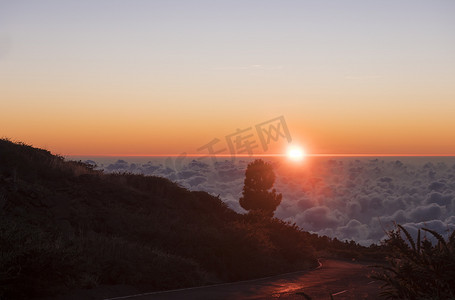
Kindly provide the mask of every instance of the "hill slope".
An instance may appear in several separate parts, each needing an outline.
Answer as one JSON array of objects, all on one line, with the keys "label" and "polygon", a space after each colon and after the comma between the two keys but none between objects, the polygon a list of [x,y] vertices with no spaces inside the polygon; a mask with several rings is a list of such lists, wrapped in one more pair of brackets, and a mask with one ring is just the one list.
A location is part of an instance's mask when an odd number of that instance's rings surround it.
[{"label": "hill slope", "polygon": [[147,291],[183,287],[251,278],[302,269],[316,264],[315,254],[309,245],[310,235],[282,221],[238,214],[231,210],[218,198],[203,192],[191,192],[163,178],[128,174],[104,174],[80,162],[69,162],[44,150],[6,140],[0,141],[0,298],[27,298],[65,292],[73,288],[90,288],[102,284],[128,284]]}]

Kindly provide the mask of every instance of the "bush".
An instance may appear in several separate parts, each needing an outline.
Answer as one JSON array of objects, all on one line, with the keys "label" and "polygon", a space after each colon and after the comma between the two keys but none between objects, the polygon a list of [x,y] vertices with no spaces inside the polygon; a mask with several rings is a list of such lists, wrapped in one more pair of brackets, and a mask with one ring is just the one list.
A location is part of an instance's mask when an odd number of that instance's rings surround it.
[{"label": "bush", "polygon": [[[80,267],[82,262],[82,256],[77,248],[57,236],[46,232],[38,228],[16,220],[10,220],[3,217],[0,223],[0,244],[2,245],[0,259],[0,284],[0,295],[6,298],[26,298],[31,296],[29,295],[40,296],[56,293],[78,281],[82,271]],[[52,281],[52,285],[48,284]]]},{"label": "bush", "polygon": [[[375,266],[383,270],[375,273],[373,278],[384,282],[382,295],[387,298],[392,299],[455,299],[455,232],[454,230],[446,242],[441,235],[436,232],[426,228],[422,228],[422,230],[432,235],[436,240],[434,246],[427,238],[421,239],[421,230],[418,231],[416,243],[407,230],[403,226],[398,225],[397,229],[388,232],[388,238],[385,242],[386,246],[390,247],[389,266]],[[405,238],[401,235],[404,234]]]}]

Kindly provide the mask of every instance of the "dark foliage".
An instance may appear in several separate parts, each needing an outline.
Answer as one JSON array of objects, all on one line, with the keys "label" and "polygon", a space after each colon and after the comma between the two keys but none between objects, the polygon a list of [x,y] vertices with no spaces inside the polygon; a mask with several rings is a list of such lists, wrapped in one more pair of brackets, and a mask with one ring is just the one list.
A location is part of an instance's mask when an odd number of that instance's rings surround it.
[{"label": "dark foliage", "polygon": [[240,199],[240,204],[245,210],[266,215],[272,217],[275,210],[281,202],[282,196],[281,194],[277,194],[275,189],[272,190],[275,179],[275,175],[271,164],[260,159],[258,159],[248,164],[245,174],[243,193],[242,197]]},{"label": "dark foliage", "polygon": [[203,192],[191,192],[163,178],[129,174],[104,174],[81,162],[69,162],[44,150],[0,139],[0,299],[28,298],[66,292],[73,288],[88,288],[103,284],[130,284],[146,291],[167,289],[246,279],[302,269],[316,265],[315,253],[309,242],[310,235],[297,227],[269,217],[238,214],[231,210],[218,198]]},{"label": "dark foliage", "polygon": [[417,240],[415,241],[409,232],[402,226],[398,224],[397,229],[388,232],[388,239],[384,242],[390,249],[388,260],[390,266],[378,266],[382,271],[377,271],[373,278],[384,282],[382,295],[389,299],[455,299],[455,231],[453,231],[447,241],[438,233],[426,228],[421,229],[426,233],[428,233],[437,241],[433,244],[427,237],[421,238],[421,230],[418,231]]}]

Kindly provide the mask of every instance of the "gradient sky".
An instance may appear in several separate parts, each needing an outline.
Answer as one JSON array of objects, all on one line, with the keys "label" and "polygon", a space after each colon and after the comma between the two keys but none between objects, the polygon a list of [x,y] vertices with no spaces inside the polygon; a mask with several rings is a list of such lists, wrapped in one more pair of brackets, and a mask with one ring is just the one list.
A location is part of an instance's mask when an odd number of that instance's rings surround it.
[{"label": "gradient sky", "polygon": [[[455,0],[307,1],[117,1],[45,1],[0,0],[0,135],[49,149],[60,154],[141,154],[196,153],[196,149],[215,138],[223,139],[238,128],[243,129],[279,116],[284,116],[294,141],[304,146],[310,153],[392,153],[455,154]],[[277,145],[268,152],[281,152]]]}]

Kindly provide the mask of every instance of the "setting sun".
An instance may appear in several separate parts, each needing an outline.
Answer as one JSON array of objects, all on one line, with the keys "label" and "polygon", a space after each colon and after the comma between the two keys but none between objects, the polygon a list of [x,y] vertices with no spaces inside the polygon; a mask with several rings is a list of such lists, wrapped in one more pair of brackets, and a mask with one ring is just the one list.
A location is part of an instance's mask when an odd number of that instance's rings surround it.
[{"label": "setting sun", "polygon": [[300,147],[293,146],[289,148],[287,152],[287,157],[291,160],[296,161],[300,161],[304,158],[305,154],[302,148]]}]

